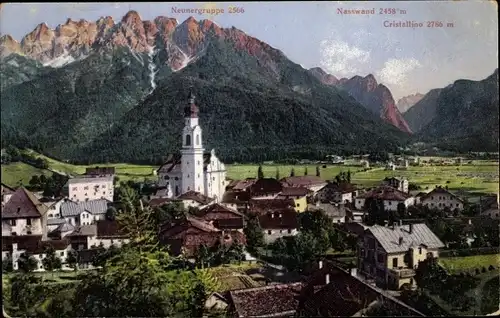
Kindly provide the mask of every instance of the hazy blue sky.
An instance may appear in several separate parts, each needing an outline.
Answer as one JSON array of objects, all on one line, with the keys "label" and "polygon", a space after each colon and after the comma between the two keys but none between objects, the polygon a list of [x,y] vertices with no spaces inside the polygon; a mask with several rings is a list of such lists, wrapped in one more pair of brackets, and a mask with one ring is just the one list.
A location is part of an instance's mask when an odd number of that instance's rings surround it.
[{"label": "hazy blue sky", "polygon": [[[145,21],[160,15],[176,18],[180,23],[191,15],[198,19],[211,19],[224,28],[234,26],[284,52],[290,59],[306,68],[318,66],[338,77],[374,74],[378,81],[388,86],[397,98],[417,92],[425,93],[432,88],[443,87],[460,78],[479,80],[489,76],[498,66],[498,11],[496,1],[400,1],[374,2],[370,1],[348,2],[273,2],[175,3],[116,3],[2,4],[0,20],[0,30],[2,34],[9,34],[19,40],[43,21],[53,28],[65,22],[66,18],[96,20],[101,16],[112,16],[117,22],[130,9],[136,10]],[[207,14],[181,14],[173,12],[172,7],[183,8],[199,8],[204,7],[224,9],[224,13],[211,16]],[[383,27],[393,21],[407,21],[422,22],[425,27],[409,28]],[[364,9],[375,9],[375,15],[340,15],[338,9]],[[443,22],[443,27],[427,28],[427,21]],[[229,13],[228,6],[243,8],[245,13]],[[396,14],[379,14],[380,9],[396,9]],[[453,27],[447,27],[447,23],[453,23]]]}]

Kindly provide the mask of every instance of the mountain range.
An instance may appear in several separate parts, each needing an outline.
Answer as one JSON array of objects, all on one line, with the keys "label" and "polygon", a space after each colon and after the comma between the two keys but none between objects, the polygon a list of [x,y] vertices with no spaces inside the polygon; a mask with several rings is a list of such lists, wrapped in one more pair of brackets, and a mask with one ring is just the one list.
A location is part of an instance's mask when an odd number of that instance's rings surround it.
[{"label": "mountain range", "polygon": [[411,128],[416,133],[414,137],[421,141],[435,143],[441,147],[457,151],[486,151],[497,152],[499,144],[499,113],[498,68],[492,74],[484,80],[476,81],[460,79],[445,88],[432,90],[406,112],[404,116]]},{"label": "mountain range", "polygon": [[411,133],[411,130],[396,106],[394,99],[389,89],[384,85],[378,83],[373,75],[369,73],[366,77],[356,76],[349,79],[345,78],[338,79],[333,75],[327,73],[319,67],[308,70],[317,78],[326,85],[337,87],[348,92],[353,97],[361,104],[370,111],[378,116],[385,121],[405,132]]},{"label": "mountain range", "polygon": [[414,105],[418,102],[426,95],[423,94],[417,93],[411,95],[405,96],[398,100],[396,104],[397,109],[403,114],[407,111]]},{"label": "mountain range", "polygon": [[307,70],[288,59],[284,53],[236,28],[222,28],[210,20],[197,21],[192,16],[180,24],[174,19],[159,16],[152,21],[143,21],[137,12],[131,10],[117,23],[110,17],[103,17],[94,22],[69,20],[52,30],[43,22],[19,42],[5,34],[0,40],[1,72],[3,79],[1,89],[2,146],[10,143],[30,147],[59,159],[75,162],[157,162],[168,153],[179,149],[183,107],[190,89],[196,94],[207,147],[216,148],[225,161],[273,160],[299,154],[309,156],[330,152],[393,151],[407,142],[409,129],[395,106],[391,93],[371,76],[351,78],[334,85],[319,78],[314,70]]}]

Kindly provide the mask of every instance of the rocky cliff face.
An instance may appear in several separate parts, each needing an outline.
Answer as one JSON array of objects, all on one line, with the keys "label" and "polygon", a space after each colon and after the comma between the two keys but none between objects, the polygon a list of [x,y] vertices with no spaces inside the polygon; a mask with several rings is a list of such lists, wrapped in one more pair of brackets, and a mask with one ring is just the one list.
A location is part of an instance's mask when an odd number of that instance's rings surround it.
[{"label": "rocky cliff face", "polygon": [[190,17],[179,25],[176,19],[160,16],[151,21],[143,21],[137,11],[130,11],[117,23],[110,17],[102,17],[95,22],[83,20],[77,22],[69,19],[63,24],[57,26],[55,30],[50,29],[44,22],[40,24],[22,39],[20,43],[7,34],[0,38],[0,56],[4,58],[14,53],[28,57],[40,62],[47,66],[58,67],[86,57],[93,51],[112,50],[118,47],[125,47],[136,53],[158,54],[160,60],[174,71],[178,71],[200,56],[205,49],[210,39],[216,38],[233,42],[237,48],[245,51],[249,54],[258,58],[270,68],[274,67],[273,59],[283,53],[233,27],[225,29],[208,20],[197,21],[194,17]]},{"label": "rocky cliff face", "polygon": [[403,114],[422,99],[425,95],[423,94],[417,93],[407,96],[406,96],[398,100],[396,104],[397,109]]},{"label": "rocky cliff face", "polygon": [[394,99],[389,89],[385,86],[381,84],[378,84],[374,76],[370,74],[365,77],[355,76],[350,79],[343,78],[338,80],[332,75],[328,74],[320,68],[314,68],[309,70],[313,75],[326,85],[336,86],[345,90],[360,103],[368,109],[379,116],[386,121],[397,127],[401,130],[405,132],[411,133],[411,130],[400,112],[396,106]]}]

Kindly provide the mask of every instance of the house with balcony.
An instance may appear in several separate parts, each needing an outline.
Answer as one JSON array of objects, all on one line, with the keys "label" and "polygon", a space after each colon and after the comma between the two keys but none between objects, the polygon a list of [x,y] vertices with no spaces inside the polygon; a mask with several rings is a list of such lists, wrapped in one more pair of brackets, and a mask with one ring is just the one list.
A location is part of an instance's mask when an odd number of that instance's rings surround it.
[{"label": "house with balcony", "polygon": [[398,190],[390,186],[382,186],[366,192],[356,197],[355,202],[355,208],[358,210],[364,210],[365,206],[366,199],[378,199],[383,201],[385,211],[397,211],[397,208],[400,203],[404,204],[406,207],[414,205],[415,199],[409,194]]},{"label": "house with balcony", "polygon": [[2,236],[40,235],[46,235],[47,206],[40,202],[38,198],[34,194],[23,187],[21,187],[14,192],[9,200],[2,208],[1,214],[2,222]]},{"label": "house with balcony", "polygon": [[420,261],[424,260],[428,257],[439,257],[439,249],[445,246],[440,240],[424,223],[403,225],[402,223],[395,223],[389,226],[381,226],[377,225],[366,228],[364,233],[358,242],[357,261],[357,272],[370,281],[374,281],[379,286],[386,289],[394,290],[398,290],[404,285],[412,287],[416,284],[414,279],[415,273]]},{"label": "house with balcony", "polygon": [[451,211],[456,210],[463,210],[464,206],[464,201],[460,198],[446,189],[438,185],[437,187],[420,198],[420,204],[428,207],[432,209],[434,208],[436,209],[443,210],[447,208]]}]

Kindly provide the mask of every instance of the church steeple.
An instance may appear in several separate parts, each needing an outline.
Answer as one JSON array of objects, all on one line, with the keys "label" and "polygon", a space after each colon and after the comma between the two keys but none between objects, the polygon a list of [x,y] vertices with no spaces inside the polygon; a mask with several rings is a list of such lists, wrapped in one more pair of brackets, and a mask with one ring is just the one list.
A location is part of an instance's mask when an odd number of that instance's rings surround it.
[{"label": "church steeple", "polygon": [[188,102],[184,109],[184,117],[187,118],[198,118],[199,109],[198,108],[195,103],[195,97],[191,90],[188,98]]}]

